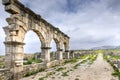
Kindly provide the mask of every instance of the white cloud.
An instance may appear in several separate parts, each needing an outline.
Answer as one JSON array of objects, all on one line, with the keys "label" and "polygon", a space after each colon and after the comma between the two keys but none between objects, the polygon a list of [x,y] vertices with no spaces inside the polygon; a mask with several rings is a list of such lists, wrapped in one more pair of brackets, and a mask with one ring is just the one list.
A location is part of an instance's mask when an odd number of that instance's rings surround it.
[{"label": "white cloud", "polygon": [[39,38],[36,33],[32,31],[28,31],[26,35],[25,34],[24,44],[25,42],[24,48],[24,52],[27,53],[31,53],[40,52],[41,50],[41,43]]}]

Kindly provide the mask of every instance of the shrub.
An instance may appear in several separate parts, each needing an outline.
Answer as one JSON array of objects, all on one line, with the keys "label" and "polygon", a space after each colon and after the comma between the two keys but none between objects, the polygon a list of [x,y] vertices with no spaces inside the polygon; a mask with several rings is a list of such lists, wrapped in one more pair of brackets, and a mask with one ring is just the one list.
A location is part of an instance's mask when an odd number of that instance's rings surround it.
[{"label": "shrub", "polygon": [[42,78],[39,78],[39,80],[44,80],[44,77],[40,77]]},{"label": "shrub", "polygon": [[31,71],[29,71],[23,76],[27,77],[31,75],[37,74],[39,72],[45,71],[45,69],[43,68],[38,69],[40,70],[33,71],[35,70]]},{"label": "shrub", "polygon": [[57,69],[56,70],[56,71],[60,71],[65,69],[61,67]]},{"label": "shrub", "polygon": [[27,63],[28,64],[32,64],[32,60],[28,60]]},{"label": "shrub", "polygon": [[45,71],[45,69],[44,68],[40,68],[39,71],[40,72]]},{"label": "shrub", "polygon": [[55,74],[55,72],[50,72],[46,74],[46,78],[47,77],[51,75]]},{"label": "shrub", "polygon": [[74,63],[78,61],[77,60],[75,57],[74,59],[68,60],[65,61],[64,64],[70,63]]},{"label": "shrub", "polygon": [[44,62],[40,59],[35,60],[36,63],[39,63]]},{"label": "shrub", "polygon": [[42,59],[38,59],[32,58],[30,59],[28,59],[27,62],[24,62],[24,65],[28,65],[34,63],[39,63],[43,62]]},{"label": "shrub", "polygon": [[74,79],[77,80],[79,80],[79,78]]},{"label": "shrub", "polygon": [[70,76],[66,73],[68,72],[63,72],[61,76]]},{"label": "shrub", "polygon": [[0,62],[0,68],[4,68],[5,66],[4,62]]},{"label": "shrub", "polygon": [[119,78],[119,80],[120,80],[120,72],[118,68],[111,62],[105,54],[103,55],[105,56],[103,56],[106,61],[111,65],[114,70],[114,74],[113,72],[112,75]]}]

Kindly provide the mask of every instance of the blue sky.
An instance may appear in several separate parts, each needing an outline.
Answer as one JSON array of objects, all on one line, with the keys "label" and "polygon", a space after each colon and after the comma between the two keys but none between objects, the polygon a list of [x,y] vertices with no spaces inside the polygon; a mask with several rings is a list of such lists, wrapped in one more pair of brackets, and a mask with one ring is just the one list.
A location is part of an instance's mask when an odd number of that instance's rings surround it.
[{"label": "blue sky", "polygon": [[[120,45],[120,5],[120,0],[20,0],[22,3],[31,9],[38,14],[39,14],[45,19],[52,24],[57,27],[62,31],[67,34],[71,37],[70,42],[70,48],[73,49],[87,49],[98,46],[109,45],[116,45],[114,46]],[[40,42],[36,34],[32,32],[28,32],[28,34],[26,34],[25,42],[26,44],[25,49],[26,53],[28,51],[33,52],[37,51],[37,53],[40,49]],[[3,43],[5,35],[3,30],[2,27],[7,25],[6,21],[5,20],[8,16],[9,18],[9,14],[4,11],[4,7],[1,3],[1,0],[0,2],[0,14],[1,12],[0,21],[0,38],[1,36],[0,43],[1,43],[0,47],[1,51],[0,54],[3,54],[4,52],[4,45]],[[34,50],[30,48],[31,45],[35,45],[37,46]],[[32,40],[30,36],[32,36],[30,35],[36,36],[35,40]],[[50,45],[54,48],[55,48],[55,46],[54,42]]]}]

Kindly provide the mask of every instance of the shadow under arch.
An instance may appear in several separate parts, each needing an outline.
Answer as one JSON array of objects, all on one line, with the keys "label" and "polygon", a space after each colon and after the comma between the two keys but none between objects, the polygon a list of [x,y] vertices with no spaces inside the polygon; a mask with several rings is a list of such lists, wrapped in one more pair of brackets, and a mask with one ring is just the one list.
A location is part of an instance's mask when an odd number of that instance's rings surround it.
[{"label": "shadow under arch", "polygon": [[55,38],[53,38],[50,42],[51,52],[50,53],[50,57],[51,61],[57,60],[57,53],[59,46],[59,41]]},{"label": "shadow under arch", "polygon": [[67,47],[67,43],[65,42],[64,41],[63,46],[64,51],[66,51]]}]

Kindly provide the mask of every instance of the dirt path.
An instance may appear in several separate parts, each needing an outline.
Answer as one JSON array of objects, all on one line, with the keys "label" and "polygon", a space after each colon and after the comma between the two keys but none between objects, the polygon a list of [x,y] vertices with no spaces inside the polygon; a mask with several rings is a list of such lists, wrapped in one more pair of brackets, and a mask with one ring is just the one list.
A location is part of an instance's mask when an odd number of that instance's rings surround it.
[{"label": "dirt path", "polygon": [[[44,76],[47,74],[45,73],[54,72],[56,73],[54,75],[50,75],[50,76],[44,79],[45,80],[118,80],[118,78],[114,77],[111,75],[113,71],[112,67],[105,61],[104,62],[103,55],[101,54],[99,54],[97,59],[92,65],[86,64],[84,64],[80,66],[76,69],[73,69],[74,64],[68,64],[60,67],[64,67],[67,69],[60,71],[56,71],[53,69],[49,70],[45,72],[38,73],[37,75],[31,76],[27,78],[21,79],[22,80],[39,80],[39,78]],[[69,75],[67,76],[62,76],[62,75],[64,72],[68,72],[67,74]]]},{"label": "dirt path", "polygon": [[[118,78],[116,78],[111,75],[113,71],[112,66],[111,68],[110,64],[108,64],[105,60],[104,62],[103,55],[101,54],[99,54],[97,60],[89,67],[85,68],[81,66],[79,69],[79,73],[81,74],[78,74],[82,76],[80,76],[80,80],[118,80]],[[76,72],[78,72],[77,70]]]}]

